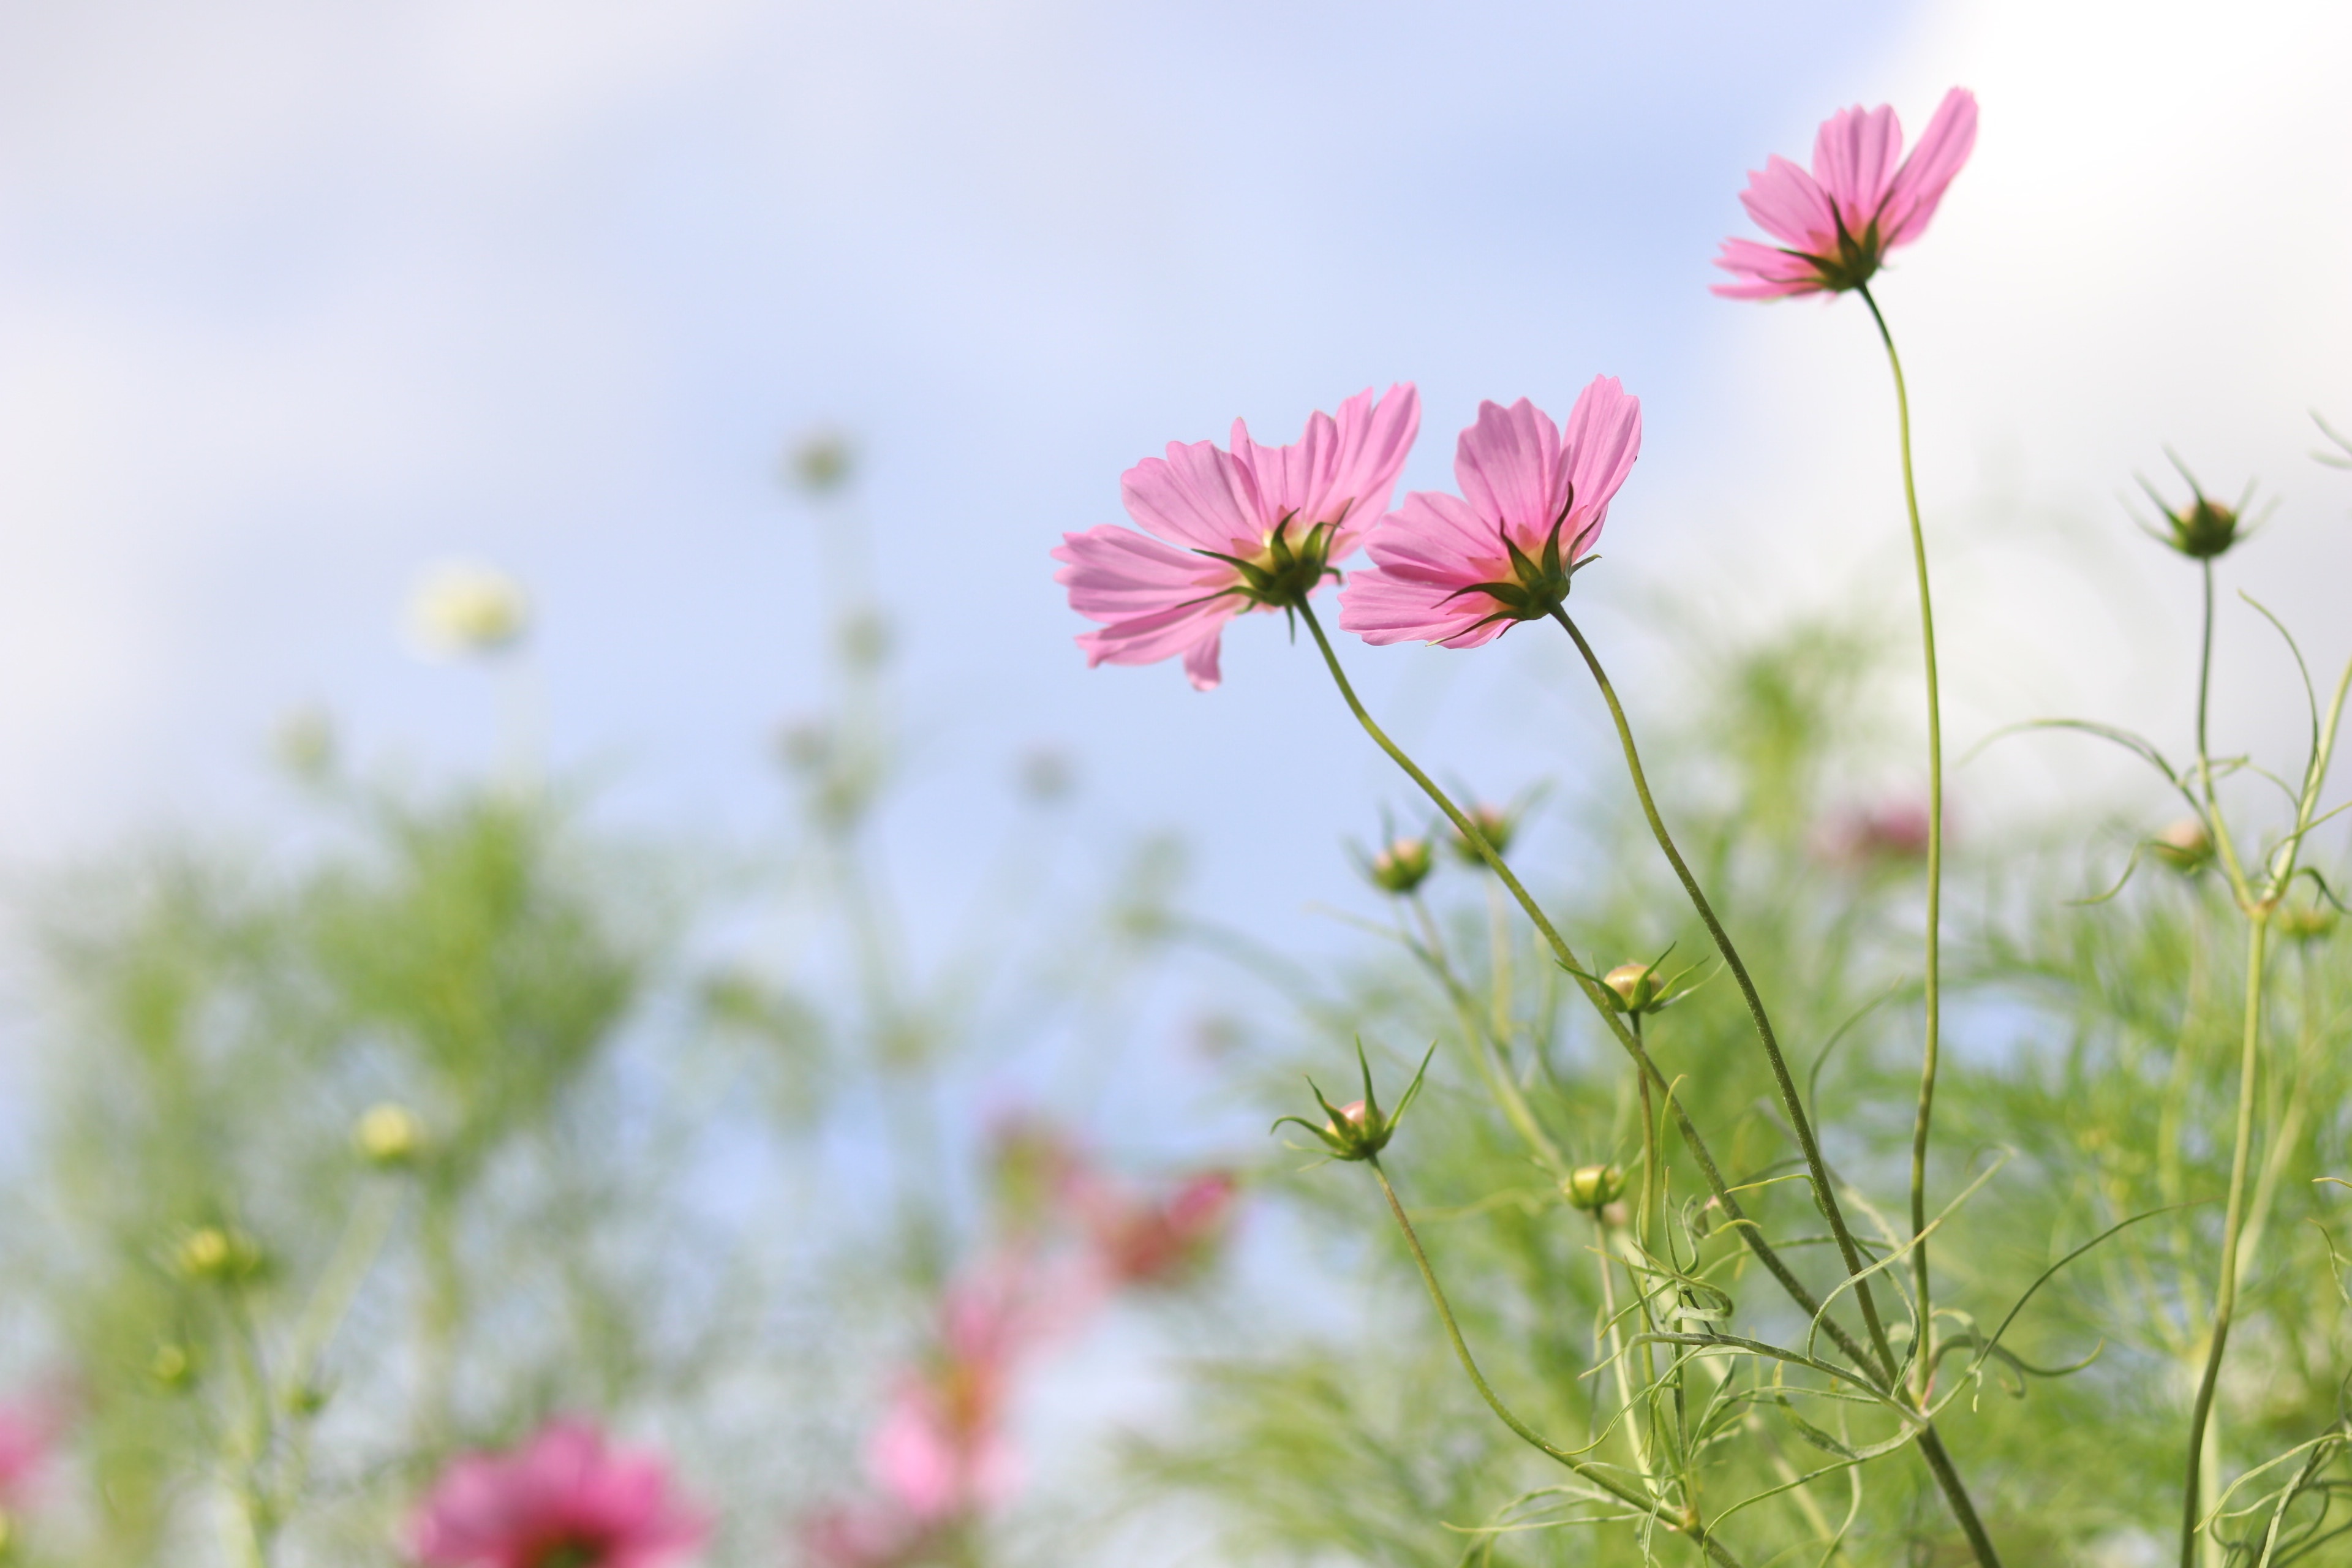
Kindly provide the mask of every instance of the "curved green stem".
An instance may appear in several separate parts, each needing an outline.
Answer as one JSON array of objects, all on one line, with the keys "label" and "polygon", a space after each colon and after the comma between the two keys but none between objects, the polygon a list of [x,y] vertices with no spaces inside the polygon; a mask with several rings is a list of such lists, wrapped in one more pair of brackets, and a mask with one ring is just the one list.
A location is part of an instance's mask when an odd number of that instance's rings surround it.
[{"label": "curved green stem", "polygon": [[2254,1115],[2255,1084],[2259,1067],[2263,980],[2269,922],[2267,908],[2251,912],[2244,1021],[2231,1173],[2225,1215],[2221,1258],[2207,1355],[2192,1413],[2187,1458],[2180,1561],[2183,1568],[2194,1568],[2199,1532],[2206,1434],[2232,1321],[2238,1287],[2239,1259]]},{"label": "curved green stem", "polygon": [[1900,359],[1884,316],[1866,286],[1858,289],[1877,326],[1889,360],[1897,403],[1903,481],[1916,578],[1924,659],[1928,763],[1928,780],[1923,1056],[1913,1138],[1910,1193],[1914,1279],[1920,1339],[1915,1362],[1920,1394],[1924,1399],[1934,1363],[1929,1260],[1927,1241],[1927,1164],[1940,1048],[1940,927],[1943,835],[1943,773],[1938,669],[1927,559],[1916,487],[1906,384]]},{"label": "curved green stem", "polygon": [[1854,1278],[1857,1300],[1884,1374],[1891,1381],[1898,1375],[1898,1363],[1889,1343],[1864,1273],[1868,1266],[1842,1213],[1813,1130],[1763,1002],[1744,961],[1676,846],[1659,812],[1620,699],[1591,645],[1563,609],[1554,608],[1553,616],[1570,637],[1600,689],[1614,723],[1637,797],[1655,839],[1738,984],[1770,1066],[1783,1106],[1806,1162],[1817,1205],[1831,1228],[1849,1275]]},{"label": "curved green stem", "polygon": [[[1717,1203],[1752,1254],[1809,1319],[1822,1322],[1823,1331],[1856,1367],[1858,1381],[1872,1383],[1881,1375],[1877,1363],[1838,1321],[1822,1313],[1822,1303],[1746,1215],[1701,1134],[1642,1044],[1596,982],[1580,978],[1576,982],[1600,1016],[1646,1078],[1664,1093],[1681,1135]],[[1580,975],[1587,968],[1498,853],[1446,794],[1385,734],[1358,697],[1309,604],[1302,603],[1296,609],[1307,625],[1347,706],[1367,733],[1434,803],[1517,900],[1563,968]]]},{"label": "curved green stem", "polygon": [[1482,1399],[1503,1424],[1527,1444],[1632,1507],[1643,1510],[1676,1533],[1685,1534],[1723,1568],[1738,1568],[1738,1560],[1691,1517],[1621,1483],[1606,1470],[1549,1443],[1517,1416],[1496,1394],[1476,1364],[1412,1223],[1377,1157],[1366,1160],[1401,1230],[1459,1362]]},{"label": "curved green stem", "polygon": [[[1745,1245],[1790,1299],[1854,1364],[1857,1382],[1875,1387],[1893,1377],[1836,1320],[1748,1218],[1701,1135],[1664,1076],[1597,982],[1580,978],[1577,984],[1641,1071],[1665,1094],[1678,1131],[1720,1208]],[[1307,626],[1346,704],[1368,734],[1441,809],[1520,905],[1563,967],[1581,976],[1586,968],[1495,848],[1442,790],[1382,731],[1360,700],[1310,605],[1302,600],[1296,609]],[[1999,1557],[1932,1423],[1921,1429],[1916,1443],[1982,1568],[2000,1568]],[[1883,1334],[1876,1348],[1885,1352]]]}]

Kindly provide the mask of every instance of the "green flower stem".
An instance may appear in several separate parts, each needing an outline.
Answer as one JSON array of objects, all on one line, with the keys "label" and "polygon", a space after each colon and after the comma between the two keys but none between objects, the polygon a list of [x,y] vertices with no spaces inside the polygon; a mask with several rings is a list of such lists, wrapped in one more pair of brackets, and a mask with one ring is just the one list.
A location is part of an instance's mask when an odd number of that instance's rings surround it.
[{"label": "green flower stem", "polygon": [[1933,1332],[1926,1189],[1927,1155],[1940,1048],[1940,931],[1943,834],[1943,774],[1939,682],[1927,558],[1916,487],[1906,385],[1899,356],[1886,322],[1866,285],[1858,289],[1878,329],[1889,360],[1896,396],[1903,480],[1917,585],[1924,658],[1929,781],[1924,985],[1924,1038],[1920,1083],[1914,1126],[1910,1193],[1914,1283],[1920,1338],[1915,1360],[1917,1387],[1924,1400],[1933,1364]]},{"label": "green flower stem", "polygon": [[1597,1211],[1592,1215],[1595,1230],[1595,1256],[1601,1293],[1601,1333],[1599,1337],[1605,1343],[1608,1358],[1618,1384],[1619,1400],[1626,1421],[1628,1440],[1637,1472],[1649,1480],[1652,1471],[1651,1458],[1644,1436],[1622,1334],[1619,1327],[1612,1275],[1616,1261],[1612,1248],[1609,1245],[1607,1224]]},{"label": "green flower stem", "polygon": [[1780,1096],[1806,1162],[1818,1206],[1831,1228],[1849,1275],[1855,1279],[1855,1294],[1882,1370],[1890,1383],[1897,1376],[1899,1364],[1889,1343],[1867,1279],[1863,1277],[1868,1266],[1844,1219],[1811,1122],[1777,1039],[1766,1008],[1743,960],[1674,841],[1659,813],[1621,702],[1593,648],[1564,609],[1554,608],[1553,616],[1572,639],[1603,696],[1618,734],[1634,789],[1653,834],[1738,984],[1774,1075]]},{"label": "green flower stem", "polygon": [[[1563,609],[1553,614],[1579,648],[1610,710],[1636,792],[1652,830],[1739,986],[1775,1075],[1784,1106],[1807,1162],[1818,1205],[1832,1228],[1890,1390],[1900,1382],[1900,1367],[1889,1345],[1864,1273],[1865,1266],[1836,1201],[1811,1126],[1772,1030],[1769,1016],[1744,963],[1672,838],[1660,816],[1621,703],[1592,647]],[[2000,1560],[1934,1426],[1923,1424],[1918,1445],[1980,1565],[1996,1568]],[[1918,1176],[1924,1146],[1915,1139],[1914,1206],[1921,1198]],[[1924,1136],[1926,1105],[1932,1091],[1932,1052],[1929,1079],[1924,1088],[1919,1136]],[[1923,1368],[1930,1364],[1923,1352],[1917,1359]],[[1926,1229],[1923,1217],[1914,1233]],[[1915,1239],[1915,1252],[1925,1245]]]},{"label": "green flower stem", "polygon": [[2206,1357],[2192,1414],[2185,1476],[2181,1558],[2182,1568],[2194,1568],[2203,1492],[2200,1478],[2206,1462],[2206,1437],[2220,1373],[2232,1324],[2239,1279],[2239,1260],[2254,1116],[2255,1081],[2259,1070],[2263,968],[2269,924],[2267,907],[2251,911],[2243,1030],[2231,1175],[2225,1215],[2222,1250]]},{"label": "green flower stem", "polygon": [[[1822,1330],[1856,1367],[1858,1380],[1877,1386],[1880,1368],[1839,1321],[1822,1313],[1821,1302],[1748,1219],[1695,1124],[1638,1038],[1633,1036],[1614,1005],[1615,997],[1597,983],[1580,978],[1577,983],[1601,1018],[1648,1079],[1664,1092],[1683,1138],[1717,1204],[1750,1251],[1809,1319],[1822,1322]],[[1296,606],[1310,631],[1345,702],[1366,732],[1436,805],[1514,897],[1563,967],[1580,975],[1587,969],[1503,858],[1445,793],[1386,735],[1358,698],[1309,604]]]},{"label": "green flower stem", "polygon": [[1624,1485],[1606,1470],[1549,1443],[1502,1403],[1478,1368],[1412,1223],[1377,1157],[1364,1161],[1375,1177],[1403,1237],[1461,1365],[1489,1409],[1520,1439],[1593,1485],[1654,1518],[1673,1531],[1688,1536],[1723,1568],[1739,1568],[1738,1559],[1693,1519]]},{"label": "green flower stem", "polygon": [[1537,1121],[1517,1084],[1512,1081],[1506,1064],[1497,1063],[1487,1024],[1467,987],[1455,973],[1434,921],[1416,894],[1410,900],[1422,931],[1419,942],[1406,940],[1446,992],[1472,1048],[1479,1074],[1500,1110],[1545,1169],[1556,1178],[1566,1173],[1567,1164],[1559,1151]]}]

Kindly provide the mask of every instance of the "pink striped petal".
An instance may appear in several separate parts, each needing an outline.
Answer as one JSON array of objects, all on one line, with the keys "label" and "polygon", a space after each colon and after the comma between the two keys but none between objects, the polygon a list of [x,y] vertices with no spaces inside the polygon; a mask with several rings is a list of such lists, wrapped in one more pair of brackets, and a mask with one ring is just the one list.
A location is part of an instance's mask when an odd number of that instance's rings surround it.
[{"label": "pink striped petal", "polygon": [[1978,127],[1978,105],[1971,92],[1957,86],[1948,93],[1916,148],[1895,176],[1881,221],[1884,239],[1889,247],[1908,242],[1924,232],[1945,192],[1972,153]]}]

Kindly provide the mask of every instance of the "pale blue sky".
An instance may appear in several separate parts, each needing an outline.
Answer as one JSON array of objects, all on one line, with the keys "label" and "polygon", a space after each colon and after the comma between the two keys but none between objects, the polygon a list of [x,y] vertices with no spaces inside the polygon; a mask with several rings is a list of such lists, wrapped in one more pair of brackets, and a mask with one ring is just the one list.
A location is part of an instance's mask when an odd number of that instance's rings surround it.
[{"label": "pale blue sky", "polygon": [[[811,700],[818,635],[809,519],[772,480],[782,442],[821,421],[855,434],[930,771],[903,828],[912,853],[956,858],[1021,748],[1049,741],[1078,756],[1095,835],[1173,823],[1202,844],[1205,900],[1265,929],[1348,880],[1333,844],[1395,795],[1304,657],[1264,619],[1230,637],[1225,689],[1198,697],[1172,668],[1085,671],[1045,554],[1060,531],[1118,519],[1118,473],[1169,439],[1220,436],[1236,413],[1271,440],[1362,385],[1416,379],[1427,410],[1408,483],[1444,485],[1454,434],[1485,395],[1565,405],[1604,369],[1645,399],[1649,447],[1612,525],[1620,605],[1684,574],[1748,619],[1771,595],[1902,591],[1883,367],[1854,310],[1733,306],[1706,292],[1745,172],[1846,101],[1893,100],[1913,127],[1953,79],[1985,97],[1985,141],[1933,233],[1885,290],[1914,341],[1931,515],[2018,500],[2112,532],[2111,491],[2172,438],[2223,478],[2300,462],[2302,407],[2352,408],[2341,98],[2326,88],[2346,26],[2321,5],[2271,4],[2219,23],[2192,7],[1925,5],[809,5],[450,0],[411,6],[0,7],[0,854],[21,863],[140,826],[270,811],[254,759],[271,723],[300,702],[332,706],[362,756],[409,755],[421,770],[488,754],[493,699],[471,672],[415,664],[394,635],[406,586],[436,558],[485,557],[525,579],[542,613],[534,658],[558,763],[610,761],[614,808],[656,824],[751,826],[772,807],[767,733]],[[1505,646],[1480,660],[1409,650],[1359,660],[1442,761],[1498,794],[1572,756],[1591,730],[1583,692],[1531,686],[1557,650]],[[2137,692],[2139,643],[2042,583],[1958,563],[1954,639],[1997,666],[2021,615],[2092,629],[2085,696]],[[2266,206],[2264,287],[2226,272],[2248,247],[2218,215],[2250,180]],[[2045,698],[2046,648],[1979,691],[1986,721]],[[2231,171],[2232,138],[2299,148]],[[1663,678],[1654,646],[1625,642],[1629,676]],[[2293,470],[2289,495],[2325,496],[2316,470]]]}]

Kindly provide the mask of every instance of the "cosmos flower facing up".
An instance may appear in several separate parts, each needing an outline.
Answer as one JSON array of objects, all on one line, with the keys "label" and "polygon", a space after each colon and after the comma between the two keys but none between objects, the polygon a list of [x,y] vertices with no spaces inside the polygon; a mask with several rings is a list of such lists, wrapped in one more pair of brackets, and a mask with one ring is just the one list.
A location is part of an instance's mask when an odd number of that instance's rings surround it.
[{"label": "cosmos flower facing up", "polygon": [[1458,442],[1455,473],[1462,496],[1412,491],[1366,542],[1374,568],[1354,574],[1342,592],[1340,626],[1376,645],[1415,639],[1464,648],[1487,643],[1518,621],[1549,616],[1567,598],[1570,576],[1591,555],[1612,500],[1639,455],[1640,405],[1613,377],[1601,376],[1581,393],[1563,430],[1525,398],[1507,408],[1488,401]]},{"label": "cosmos flower facing up", "polygon": [[518,1452],[462,1457],[447,1467],[419,1510],[414,1527],[415,1554],[426,1568],[662,1568],[680,1562],[703,1540],[705,1526],[675,1497],[665,1464],[653,1457],[609,1450],[599,1430],[581,1421],[559,1420],[549,1424]]},{"label": "cosmos flower facing up", "polygon": [[1902,159],[1902,130],[1891,107],[1843,109],[1819,128],[1810,173],[1777,154],[1751,176],[1741,201],[1753,219],[1780,243],[1776,247],[1738,237],[1726,239],[1716,264],[1738,279],[1713,287],[1720,297],[1760,300],[1854,289],[1869,282],[1888,251],[1919,237],[1974,146],[1978,115],[1976,100],[1966,89],[1949,90],[1908,159]]},{"label": "cosmos flower facing up", "polygon": [[1054,554],[1073,608],[1103,626],[1077,637],[1090,663],[1146,664],[1181,654],[1191,684],[1203,691],[1218,685],[1221,629],[1234,616],[1254,610],[1296,608],[1349,556],[1386,509],[1418,427],[1418,395],[1410,384],[1398,384],[1376,402],[1369,390],[1345,401],[1336,417],[1317,412],[1299,442],[1281,448],[1259,446],[1237,419],[1229,452],[1208,442],[1170,444],[1165,458],[1147,458],[1122,476],[1126,509],[1143,532],[1109,524],[1066,535]]}]

